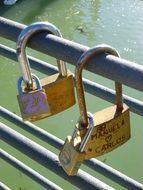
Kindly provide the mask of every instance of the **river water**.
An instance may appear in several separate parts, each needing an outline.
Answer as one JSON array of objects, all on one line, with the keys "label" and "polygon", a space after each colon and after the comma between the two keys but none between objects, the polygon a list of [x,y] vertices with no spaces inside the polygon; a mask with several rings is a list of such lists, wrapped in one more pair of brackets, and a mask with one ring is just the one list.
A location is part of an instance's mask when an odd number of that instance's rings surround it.
[{"label": "river water", "polygon": [[[115,47],[119,52],[122,58],[127,59],[142,65],[143,32],[142,34],[143,24],[143,0],[126,0],[122,1],[114,0],[45,0],[19,0],[18,3],[11,7],[0,5],[0,16],[28,25],[34,22],[41,21],[48,21],[54,24],[60,29],[63,36],[65,38],[85,45],[91,47],[98,44],[105,43]],[[143,172],[142,168],[143,152],[142,146],[143,142],[143,118],[135,114],[131,113],[131,138],[127,143],[113,151],[97,158],[100,160],[138,181],[143,183]],[[1,65],[0,70],[0,87],[1,91],[0,96],[0,105],[19,115],[20,115],[19,109],[16,97],[17,93],[16,82],[20,74],[18,63],[0,56],[0,61]],[[71,108],[53,117],[36,122],[35,124],[53,134],[64,140],[66,136],[72,133],[75,124],[79,116],[78,106],[76,105]],[[28,190],[33,189],[35,190],[44,189],[31,180],[19,171],[15,169],[0,159],[0,180],[14,190]],[[0,146],[19,159],[64,189],[78,189],[67,182],[25,156],[21,153],[10,146],[0,141]],[[89,111],[94,112],[110,105],[109,103],[105,101],[86,93],[86,100]],[[0,120],[12,128],[41,144],[42,145],[57,154],[60,152],[11,123],[0,117]],[[114,82],[99,76],[96,76],[88,72],[84,72],[84,76],[94,81],[114,89]],[[94,176],[102,180],[116,189],[122,190],[123,188],[83,165],[81,168],[89,172]],[[52,58],[41,54],[31,50],[27,50],[29,54],[55,65],[56,65],[56,61]],[[142,93],[128,87],[124,86],[124,93],[140,100],[142,100]],[[4,39],[0,37],[0,43],[15,48],[15,43]],[[41,79],[44,75],[38,72],[33,70]],[[74,67],[68,64],[68,68],[74,71]]]}]

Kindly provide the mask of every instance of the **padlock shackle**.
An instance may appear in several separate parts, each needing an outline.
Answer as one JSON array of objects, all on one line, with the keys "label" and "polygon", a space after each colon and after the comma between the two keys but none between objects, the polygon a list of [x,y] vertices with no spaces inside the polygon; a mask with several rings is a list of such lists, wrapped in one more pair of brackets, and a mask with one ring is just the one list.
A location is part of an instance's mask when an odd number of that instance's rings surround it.
[{"label": "padlock shackle", "polygon": [[[19,36],[17,40],[16,47],[17,57],[20,64],[21,71],[22,73],[23,79],[27,88],[31,88],[33,87],[33,83],[30,66],[28,59],[26,55],[26,49],[25,51],[26,45],[31,37],[36,33],[43,31],[47,31],[49,33],[57,36],[62,37],[62,36],[58,28],[52,24],[48,22],[37,22],[35,23],[30,25],[23,29]],[[61,60],[57,60],[58,70],[59,68],[59,74],[64,77],[65,76],[67,76],[67,70],[65,62]]]},{"label": "padlock shackle", "polygon": [[92,132],[94,128],[94,117],[92,113],[88,112],[87,111],[88,122],[87,131],[83,138],[79,147],[79,151],[82,152],[84,151],[85,147],[87,144],[91,136]]},{"label": "padlock shackle", "polygon": [[[36,84],[36,89],[38,90],[42,90],[42,86],[40,80],[36,75],[32,73],[32,82],[34,80]],[[23,95],[22,88],[22,83],[24,80],[22,75],[20,78],[19,76],[19,80],[18,78],[17,82],[18,94],[21,95]]]},{"label": "padlock shackle", "polygon": [[[113,55],[118,57],[120,56],[117,50],[110,46],[105,44],[101,44],[101,45],[96,46],[88,50],[82,54],[78,60],[75,70],[75,77],[76,87],[77,95],[79,106],[80,113],[81,119],[81,124],[83,127],[87,127],[88,125],[88,118],[86,106],[84,93],[84,89],[82,79],[82,71],[85,64],[88,64],[88,61],[92,59],[92,57],[93,57],[102,53],[105,53]],[[117,82],[115,82],[116,98],[117,111],[121,111],[123,109],[122,92],[122,87],[121,83]]]}]

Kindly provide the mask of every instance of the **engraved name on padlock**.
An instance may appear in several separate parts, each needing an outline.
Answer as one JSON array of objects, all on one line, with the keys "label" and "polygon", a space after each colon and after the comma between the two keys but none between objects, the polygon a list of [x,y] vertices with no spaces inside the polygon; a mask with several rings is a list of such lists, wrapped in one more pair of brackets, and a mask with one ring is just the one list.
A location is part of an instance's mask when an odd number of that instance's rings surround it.
[{"label": "engraved name on padlock", "polygon": [[[122,103],[122,86],[119,82],[115,82],[116,94],[116,105],[107,108],[95,113],[94,116],[94,123],[95,125],[91,135],[89,141],[86,145],[85,150],[84,150],[86,154],[85,159],[89,159],[94,157],[99,156],[111,151],[126,142],[130,137],[130,128],[129,109],[127,105]],[[100,45],[90,49],[82,55],[79,59],[76,67],[75,78],[76,84],[77,94],[79,105],[81,116],[81,125],[77,123],[78,132],[79,132],[81,137],[83,135],[86,133],[86,129],[85,133],[82,128],[80,130],[80,126],[85,126],[85,129],[86,128],[88,119],[85,101],[84,92],[82,81],[82,70],[85,64],[87,64],[90,59],[95,56],[101,53],[105,53],[117,56],[119,56],[118,52],[114,49],[111,47],[107,45]]]},{"label": "engraved name on padlock", "polygon": [[[75,104],[75,96],[74,91],[73,76],[71,72],[67,70],[65,62],[61,60],[57,60],[57,63],[59,72],[56,74],[46,77],[45,78],[41,80],[42,87],[45,91],[50,109],[50,115],[48,112],[47,117],[48,117],[63,111],[67,109]],[[19,61],[21,64],[21,66],[25,83],[28,83],[29,86],[32,81],[31,77],[31,73],[28,66],[29,64],[25,51],[25,45],[30,38],[36,33],[41,31],[45,31],[49,33],[50,34],[55,35],[59,37],[62,37],[60,31],[52,24],[48,22],[39,22],[32,24],[24,29],[21,34],[18,41],[17,45],[17,49]],[[21,49],[21,44],[25,44],[22,47]]]},{"label": "engraved name on padlock", "polygon": [[21,113],[23,120],[34,121],[41,118],[45,117],[45,114],[49,113],[50,115],[50,110],[47,102],[47,98],[45,93],[43,89],[42,88],[40,81],[36,75],[32,74],[33,81],[35,81],[35,88],[33,85],[33,89],[28,90],[27,88],[23,89],[22,90],[22,85],[23,77],[20,77],[17,82],[18,90],[19,95],[17,96],[20,108]]},{"label": "engraved name on padlock", "polygon": [[80,133],[79,133],[77,128],[76,127],[72,136],[67,136],[67,137],[64,144],[62,149],[59,155],[59,160],[64,170],[68,175],[72,176],[77,174],[78,168],[79,170],[81,163],[82,165],[83,160],[85,160],[85,155],[86,155],[84,151],[85,147],[88,142],[92,131],[94,127],[93,119],[93,115],[90,113],[86,113],[88,114],[88,118],[89,122],[85,136],[81,139]]}]

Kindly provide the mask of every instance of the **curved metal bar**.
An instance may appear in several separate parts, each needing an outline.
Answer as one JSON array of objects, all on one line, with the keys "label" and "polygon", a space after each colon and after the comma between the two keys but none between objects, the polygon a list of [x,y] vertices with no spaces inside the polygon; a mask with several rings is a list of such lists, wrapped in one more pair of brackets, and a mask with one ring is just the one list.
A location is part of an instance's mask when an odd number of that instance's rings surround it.
[{"label": "curved metal bar", "polygon": [[[28,59],[26,55],[26,50],[25,52],[26,45],[30,38],[35,34],[42,31],[47,31],[57,36],[62,37],[62,36],[59,30],[52,24],[48,22],[39,22],[32,24],[23,29],[20,34],[17,40],[16,48],[18,61],[19,61],[23,78],[25,83],[28,88],[29,86],[29,88],[33,86],[32,73],[31,75],[30,65]],[[59,72],[61,76],[65,76],[67,75],[67,71],[66,66],[64,62],[60,60],[57,60],[58,68],[59,68]]]},{"label": "curved metal bar", "polygon": [[[22,92],[22,85],[23,77],[22,76],[20,77],[19,78],[17,81],[18,94],[20,95],[24,94]],[[42,89],[42,86],[38,77],[34,74],[32,74],[32,80],[34,80],[36,84],[36,88],[39,90],[40,89]]]},{"label": "curved metal bar", "polygon": [[[77,95],[79,108],[81,120],[81,124],[83,127],[87,127],[88,125],[88,119],[86,105],[84,93],[83,83],[82,78],[82,72],[83,68],[92,58],[97,56],[98,55],[102,53],[107,53],[115,56],[119,56],[119,54],[115,49],[108,45],[103,44],[96,46],[92,48],[91,48],[82,54],[80,58],[78,59],[77,64],[75,70],[75,79]],[[122,110],[123,106],[122,101],[122,87],[121,83],[117,82],[115,83],[116,91],[116,98],[117,110]]]}]

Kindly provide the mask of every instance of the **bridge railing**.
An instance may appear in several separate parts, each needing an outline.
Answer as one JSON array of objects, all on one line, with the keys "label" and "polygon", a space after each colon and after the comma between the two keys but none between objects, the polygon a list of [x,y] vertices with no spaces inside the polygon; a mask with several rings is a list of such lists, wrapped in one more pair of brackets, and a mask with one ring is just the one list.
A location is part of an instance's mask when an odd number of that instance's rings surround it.
[{"label": "bridge railing", "polygon": [[[48,169],[60,176],[80,189],[115,189],[80,169],[76,176],[70,177],[64,172],[58,160],[57,155],[24,136],[3,123],[0,123],[0,139],[14,147],[29,157],[33,159]],[[111,55],[101,54],[91,61],[85,68],[90,71],[126,85],[139,91],[143,91],[143,66],[137,64]],[[75,65],[81,54],[88,49],[88,47],[54,36],[41,33],[32,38],[28,46],[41,52]],[[25,122],[17,115],[1,106],[0,109],[0,115],[4,118],[39,138],[49,144],[58,149],[62,148],[63,141],[55,136],[29,122]],[[140,183],[118,171],[96,159],[84,161],[85,165],[110,179],[128,189],[136,189],[140,190],[143,189],[143,184]],[[9,154],[4,150],[0,149],[0,157],[8,163],[16,168],[47,189],[61,189],[61,188],[43,176]],[[7,19],[0,17],[0,36],[13,41],[16,41],[19,34],[25,26]],[[86,79],[83,79],[84,83],[85,91],[113,103],[115,99],[115,91]],[[53,74],[57,72],[57,68],[42,61],[29,56],[29,59],[31,67],[45,74]],[[131,97],[124,95],[124,102],[129,106],[131,111],[139,115],[143,116],[143,103],[140,101]],[[0,55],[4,56],[13,60],[17,61],[15,50],[0,44]],[[0,185],[0,189],[10,189],[2,183]],[[95,60],[96,64],[92,64]]]}]

